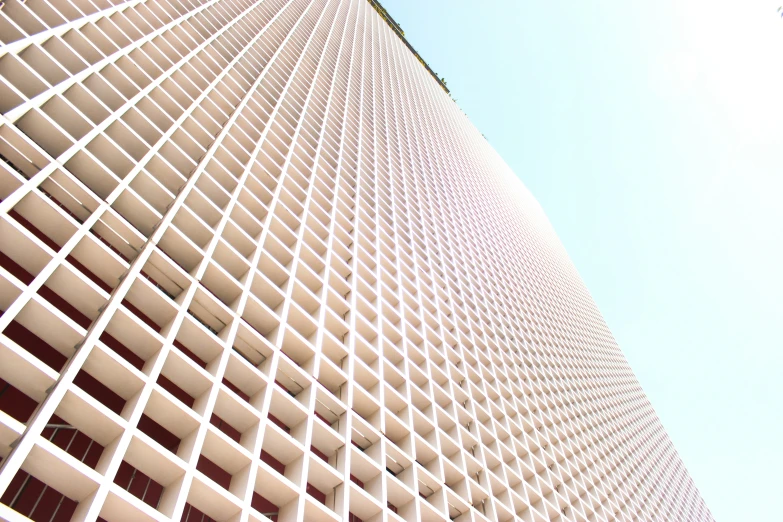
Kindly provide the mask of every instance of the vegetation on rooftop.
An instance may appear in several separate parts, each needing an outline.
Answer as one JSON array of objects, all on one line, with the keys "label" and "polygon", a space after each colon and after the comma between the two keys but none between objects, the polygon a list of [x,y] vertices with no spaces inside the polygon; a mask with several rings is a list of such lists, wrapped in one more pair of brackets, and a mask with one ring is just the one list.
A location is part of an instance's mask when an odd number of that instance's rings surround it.
[{"label": "vegetation on rooftop", "polygon": [[432,76],[439,84],[447,94],[451,95],[444,78],[439,77],[423,59],[407,40],[404,32],[399,24],[391,17],[383,6],[376,0],[367,0],[398,36],[402,41]]}]

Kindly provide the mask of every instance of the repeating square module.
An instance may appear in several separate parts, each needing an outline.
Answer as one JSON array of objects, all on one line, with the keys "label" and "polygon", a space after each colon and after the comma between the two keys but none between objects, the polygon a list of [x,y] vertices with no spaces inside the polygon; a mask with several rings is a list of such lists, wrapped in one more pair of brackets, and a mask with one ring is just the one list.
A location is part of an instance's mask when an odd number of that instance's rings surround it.
[{"label": "repeating square module", "polygon": [[377,3],[364,0],[26,0],[6,0],[0,9],[0,309],[0,518],[11,520],[200,521],[484,521],[713,520],[664,430],[539,206],[381,15]]}]

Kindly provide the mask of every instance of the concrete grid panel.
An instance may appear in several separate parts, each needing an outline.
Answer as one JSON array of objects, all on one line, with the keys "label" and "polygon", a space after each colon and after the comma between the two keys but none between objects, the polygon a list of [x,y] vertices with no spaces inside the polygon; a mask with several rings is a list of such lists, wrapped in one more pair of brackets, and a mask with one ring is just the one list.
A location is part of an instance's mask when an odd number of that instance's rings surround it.
[{"label": "concrete grid panel", "polygon": [[538,204],[375,8],[365,0],[5,0],[0,11],[0,370],[0,519],[44,521],[475,521],[713,520],[662,426]]}]

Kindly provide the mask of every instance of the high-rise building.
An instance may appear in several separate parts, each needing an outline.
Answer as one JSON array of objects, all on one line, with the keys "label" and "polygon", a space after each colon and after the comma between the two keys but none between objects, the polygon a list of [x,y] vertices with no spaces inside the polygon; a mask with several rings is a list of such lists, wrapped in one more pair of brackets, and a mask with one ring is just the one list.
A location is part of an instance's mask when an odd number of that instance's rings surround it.
[{"label": "high-rise building", "polygon": [[708,521],[712,517],[539,205],[469,121],[380,4],[359,0],[5,0],[0,11],[0,309],[0,518],[12,521],[351,521]]}]

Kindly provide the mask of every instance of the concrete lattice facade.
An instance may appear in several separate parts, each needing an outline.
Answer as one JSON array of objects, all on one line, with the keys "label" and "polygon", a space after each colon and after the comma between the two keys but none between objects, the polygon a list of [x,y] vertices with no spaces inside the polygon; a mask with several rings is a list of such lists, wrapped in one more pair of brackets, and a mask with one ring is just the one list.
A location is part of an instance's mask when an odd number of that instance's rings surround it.
[{"label": "concrete lattice facade", "polygon": [[0,457],[0,518],[14,520],[337,521],[595,521],[706,521],[712,518],[542,210],[411,51],[367,0],[6,0],[0,12],[0,189]]}]

